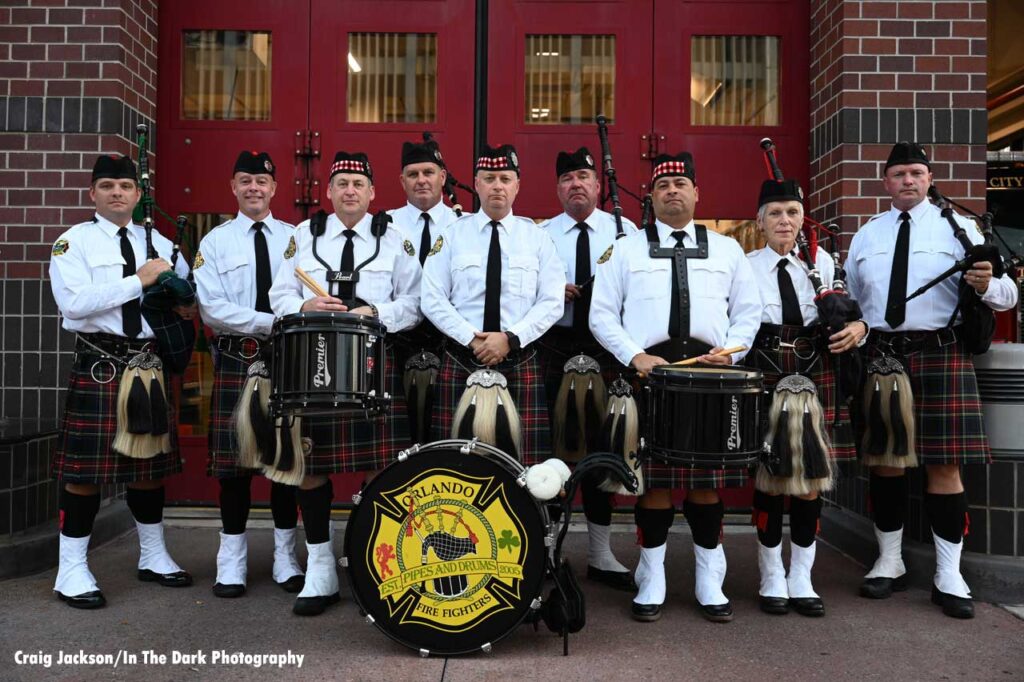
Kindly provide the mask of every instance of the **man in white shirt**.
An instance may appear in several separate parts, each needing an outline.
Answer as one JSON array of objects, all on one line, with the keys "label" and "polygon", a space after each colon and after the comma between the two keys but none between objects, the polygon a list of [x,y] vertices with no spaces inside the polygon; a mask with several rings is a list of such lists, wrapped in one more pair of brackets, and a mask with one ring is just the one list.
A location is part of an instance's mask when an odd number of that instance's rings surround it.
[{"label": "man in white shirt", "polygon": [[[868,221],[853,238],[846,266],[850,293],[859,301],[871,332],[868,343],[869,357],[888,356],[899,360],[909,378],[914,400],[915,444],[918,461],[926,467],[927,482],[923,506],[932,526],[937,564],[931,599],[950,617],[973,618],[970,592],[958,569],[968,509],[959,470],[963,464],[988,464],[990,452],[984,430],[975,374],[970,354],[963,348],[960,318],[949,323],[960,297],[959,290],[962,281],[992,310],[1007,310],[1017,303],[1017,289],[1007,275],[995,279],[991,262],[980,262],[962,274],[957,273],[914,300],[905,303],[905,297],[964,257],[964,249],[938,208],[926,200],[933,180],[929,159],[921,145],[902,141],[894,146],[884,167],[883,186],[892,199],[892,208]],[[860,588],[863,597],[888,598],[894,590],[907,589],[901,551],[903,525],[906,512],[907,484],[903,467],[872,466],[869,491],[880,555]],[[975,245],[983,239],[971,221],[955,217]]]},{"label": "man in white shirt", "polygon": [[[422,267],[433,244],[447,226],[457,219],[456,212],[444,204],[442,197],[448,175],[437,142],[430,140],[422,143],[403,142],[401,158],[402,170],[400,181],[407,198],[406,206],[388,211],[394,220],[393,225],[415,248],[416,256]],[[432,405],[435,399],[431,374],[436,374],[444,336],[427,320],[423,320],[418,326],[395,337],[397,361],[405,373],[403,380],[409,411],[411,441],[415,443],[425,443],[431,440]]]},{"label": "man in white shirt", "polygon": [[[600,450],[596,441],[604,415],[596,396],[583,396],[583,414],[568,415],[578,409],[577,394],[595,391],[595,384],[585,373],[565,370],[566,362],[577,357],[577,363],[593,362],[608,387],[624,369],[595,339],[588,327],[595,267],[610,257],[616,239],[636,232],[636,226],[624,217],[619,225],[614,216],[598,208],[600,185],[593,157],[585,146],[571,153],[560,151],[556,159],[556,193],[565,212],[541,224],[553,241],[565,273],[565,312],[555,325],[538,341],[553,432],[555,456],[568,461],[577,461],[589,452]],[[614,496],[600,490],[595,477],[587,477],[581,483],[583,506],[588,528],[588,578],[619,589],[634,590],[635,586],[630,571],[615,558],[610,547],[610,528]]]},{"label": "man in white shirt", "polygon": [[[862,321],[847,323],[846,328],[827,340],[815,301],[816,293],[807,265],[796,249],[798,234],[805,228],[802,193],[796,180],[765,180],[760,190],[757,224],[768,244],[748,254],[763,305],[761,325],[746,363],[763,371],[765,390],[774,396],[762,406],[762,415],[767,415],[777,400],[789,408],[779,413],[778,437],[772,439],[772,457],[762,462],[757,471],[753,504],[753,521],[757,532],[760,570],[759,605],[763,612],[782,615],[792,608],[803,616],[824,616],[824,603],[813,589],[811,578],[822,502],[819,493],[831,489],[837,471],[833,460],[853,460],[857,455],[851,438],[839,435],[849,430],[849,414],[845,401],[837,400],[837,381],[832,353],[849,351],[866,336],[867,328]],[[791,444],[802,431],[789,428],[794,415],[805,411],[798,404],[814,405],[807,398],[784,389],[778,394],[772,393],[782,379],[797,374],[812,381],[807,391],[821,409],[820,432],[830,436],[816,441],[824,448],[803,448],[797,453]],[[819,281],[830,287],[834,276],[834,265],[827,251],[819,247],[812,257]],[[789,509],[791,544],[789,576],[782,561],[782,529],[785,498],[790,497]],[[809,427],[800,413],[800,427]]]},{"label": "man in white shirt", "polygon": [[[390,334],[414,327],[420,321],[419,302],[421,270],[411,243],[396,230],[388,229],[385,213],[372,218],[367,209],[374,197],[372,169],[365,153],[338,152],[331,167],[327,193],[334,210],[330,216],[320,214],[298,226],[270,291],[270,303],[277,317],[303,312],[346,312],[378,318]],[[312,450],[306,455],[305,474],[298,495],[309,554],[305,584],[292,609],[298,615],[318,615],[340,599],[330,528],[330,513],[333,491],[328,474],[343,472],[372,472],[385,467],[408,442],[408,423],[393,351],[388,351],[385,364],[385,389],[392,397],[392,414],[385,420],[366,420],[363,415],[303,418],[303,434],[312,439]],[[354,288],[338,286],[338,296],[311,296],[295,274],[300,267],[328,293],[338,284],[336,273],[352,274],[357,264],[361,265]]]},{"label": "man in white shirt", "polygon": [[[609,260],[598,267],[589,325],[598,341],[622,363],[645,375],[657,366],[694,356],[708,364],[728,365],[743,358],[746,352],[716,356],[715,351],[732,347],[750,347],[760,322],[761,306],[749,264],[737,242],[693,223],[693,212],[699,196],[691,154],[685,151],[675,156],[661,155],[654,162],[652,199],[656,222],[638,233],[617,242]],[[716,489],[744,485],[748,477],[746,469],[696,469],[648,461],[644,470],[648,491],[638,499],[635,515],[643,549],[635,576],[639,589],[631,607],[634,619],[650,622],[659,618],[666,591],[664,564],[667,536],[675,514],[670,492],[676,487],[688,490],[683,510],[693,534],[696,563],[696,598],[703,616],[714,621],[732,620],[732,608],[721,589],[726,571],[725,553],[719,541],[725,509]],[[672,271],[677,258],[651,258],[651,248],[695,250],[698,255],[684,258],[686,277]]]},{"label": "man in white shirt", "polygon": [[452,437],[454,414],[471,372],[487,366],[503,374],[521,421],[520,457],[525,464],[533,463],[550,452],[550,434],[543,380],[533,343],[563,315],[565,274],[550,238],[530,220],[513,215],[512,207],[519,188],[519,163],[513,146],[505,145],[494,149],[486,146],[475,163],[475,188],[481,201],[481,212],[461,218],[446,229],[432,247],[424,267],[422,302],[423,313],[448,339],[438,379],[438,403],[435,416],[436,432],[441,438]]},{"label": "man in white shirt", "polygon": [[[146,229],[132,222],[132,214],[141,197],[135,165],[129,157],[100,156],[94,165],[89,196],[97,210],[92,220],[71,227],[53,245],[49,271],[53,295],[62,316],[62,327],[77,334],[76,350],[60,437],[52,468],[60,486],[61,527],[58,570],[54,592],[71,607],[85,609],[99,608],[107,603],[87,565],[87,548],[100,502],[100,484],[127,484],[126,501],[136,521],[140,544],[138,579],[176,588],[192,585],[192,577],[175,563],[166,550],[163,534],[164,477],[181,471],[173,401],[168,400],[165,418],[153,420],[153,436],[169,435],[170,450],[142,460],[113,451],[118,419],[116,406],[122,373],[129,360],[139,352],[158,352],[154,331],[142,313],[140,301],[144,289],[156,283],[159,274],[171,270],[172,243],[154,230],[150,238],[158,256],[147,261]],[[188,274],[188,263],[179,258],[174,269],[183,277]],[[185,320],[194,317],[194,307],[174,310]]]},{"label": "man in white shirt", "polygon": [[[250,463],[260,461],[258,453],[240,453],[232,415],[241,396],[250,365],[258,361],[270,363],[269,339],[274,319],[268,295],[274,275],[293,236],[294,226],[274,218],[269,207],[276,191],[275,166],[267,152],[241,151],[232,170],[231,189],[238,203],[238,215],[209,232],[200,243],[193,268],[203,321],[214,333],[214,385],[210,403],[208,474],[217,478],[220,489],[219,502],[222,525],[213,595],[224,598],[240,597],[246,592],[247,544],[246,526],[251,503],[251,481],[256,469],[239,465],[240,454]],[[272,481],[271,500],[275,542],[273,578],[286,592],[298,592],[303,586],[303,573],[295,557],[297,514],[296,487]]]}]

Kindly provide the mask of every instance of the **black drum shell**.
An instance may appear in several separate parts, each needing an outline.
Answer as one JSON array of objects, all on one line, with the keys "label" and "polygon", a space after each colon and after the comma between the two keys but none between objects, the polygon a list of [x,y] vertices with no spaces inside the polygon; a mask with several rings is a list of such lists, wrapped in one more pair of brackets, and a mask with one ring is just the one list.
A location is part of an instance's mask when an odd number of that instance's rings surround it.
[{"label": "black drum shell", "polygon": [[748,468],[756,463],[762,448],[760,425],[763,379],[761,371],[743,367],[680,367],[668,365],[655,367],[649,376],[645,392],[644,436],[648,455],[660,461],[699,468]]},{"label": "black drum shell", "polygon": [[306,312],[284,316],[275,322],[272,331],[272,349],[270,410],[275,415],[314,415],[376,412],[384,407],[386,354],[385,347],[386,327],[374,317],[344,313],[322,312]]}]

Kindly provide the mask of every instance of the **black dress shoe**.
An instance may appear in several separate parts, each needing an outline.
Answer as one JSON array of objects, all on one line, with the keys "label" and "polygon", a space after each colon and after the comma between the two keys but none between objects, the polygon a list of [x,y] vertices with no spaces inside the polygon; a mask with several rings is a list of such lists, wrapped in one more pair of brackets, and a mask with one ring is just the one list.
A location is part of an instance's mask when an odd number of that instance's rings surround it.
[{"label": "black dress shoe", "polygon": [[759,605],[761,610],[765,613],[775,615],[784,615],[788,613],[789,609],[789,601],[787,598],[762,596],[759,595]]},{"label": "black dress shoe", "polygon": [[101,591],[97,590],[74,596],[67,596],[55,590],[57,597],[71,607],[81,609],[95,609],[105,606],[106,601]]},{"label": "black dress shoe", "polygon": [[907,576],[905,574],[897,578],[878,577],[865,579],[860,588],[860,596],[872,599],[885,599],[890,597],[893,592],[899,592],[907,590]]},{"label": "black dress shoe", "polygon": [[974,615],[973,601],[968,598],[964,598],[942,592],[933,584],[931,595],[931,599],[934,604],[941,606],[944,614],[950,617],[962,619],[972,619]]},{"label": "black dress shoe", "polygon": [[641,604],[633,602],[631,608],[632,619],[642,622],[652,622],[658,620],[661,615],[661,605],[657,604]]},{"label": "black dress shoe", "polygon": [[731,607],[731,603],[727,602],[719,605],[702,605],[698,602],[697,604],[703,616],[708,620],[714,622],[731,622],[733,619],[733,612]]},{"label": "black dress shoe", "polygon": [[223,598],[235,598],[243,596],[246,591],[246,586],[243,584],[227,584],[215,583],[211,590],[216,597]]},{"label": "black dress shoe", "polygon": [[292,593],[298,593],[304,588],[305,576],[298,574],[289,578],[283,582],[277,583],[285,592]]},{"label": "black dress shoe", "polygon": [[315,616],[323,613],[327,607],[340,601],[340,593],[334,593],[333,595],[308,597],[301,597],[297,598],[293,606],[293,614],[303,616]]},{"label": "black dress shoe", "polygon": [[790,598],[789,602],[793,609],[800,615],[810,617],[820,617],[825,615],[825,611],[822,599],[819,597],[814,598]]},{"label": "black dress shoe", "polygon": [[157,573],[148,569],[140,569],[137,574],[140,581],[147,582],[156,582],[163,586],[172,587],[186,587],[192,585],[193,581],[192,577],[187,571],[181,571],[165,574]]},{"label": "black dress shoe", "polygon": [[593,566],[588,565],[587,570],[587,578],[594,581],[619,590],[626,591],[635,591],[637,587],[630,572],[622,572],[599,569]]}]

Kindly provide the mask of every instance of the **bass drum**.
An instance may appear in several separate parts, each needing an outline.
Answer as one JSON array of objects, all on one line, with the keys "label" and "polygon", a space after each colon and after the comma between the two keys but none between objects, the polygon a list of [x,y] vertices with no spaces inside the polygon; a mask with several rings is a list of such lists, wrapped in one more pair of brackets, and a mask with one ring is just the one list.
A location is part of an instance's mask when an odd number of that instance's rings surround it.
[{"label": "bass drum", "polygon": [[356,601],[369,620],[392,639],[423,654],[456,655],[490,650],[491,646],[514,630],[540,603],[550,541],[547,512],[526,490],[524,468],[513,458],[498,449],[476,441],[446,440],[407,450],[365,486],[347,523],[343,563]]}]

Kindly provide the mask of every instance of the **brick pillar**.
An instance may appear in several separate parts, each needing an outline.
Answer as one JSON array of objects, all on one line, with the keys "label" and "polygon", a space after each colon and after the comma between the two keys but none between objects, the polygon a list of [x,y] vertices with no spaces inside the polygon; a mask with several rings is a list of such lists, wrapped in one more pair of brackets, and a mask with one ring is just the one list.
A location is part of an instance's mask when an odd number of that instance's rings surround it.
[{"label": "brick pillar", "polygon": [[932,160],[936,184],[949,197],[981,213],[985,206],[987,113],[986,108],[986,0],[968,0],[963,2],[830,0],[811,3],[811,175],[809,204],[816,219],[838,220],[844,234],[844,251],[849,245],[850,236],[871,216],[887,209],[890,203],[880,184],[883,164],[893,143],[903,140],[923,143]]},{"label": "brick pillar", "polygon": [[49,286],[47,268],[52,242],[67,228],[92,216],[87,188],[94,159],[100,153],[131,154],[138,122],[152,123],[156,101],[157,0],[22,0],[17,7],[0,7],[0,283],[2,290],[3,388],[0,392],[0,417],[36,417],[55,421],[62,410],[62,400],[71,360],[72,336],[61,331]]}]

